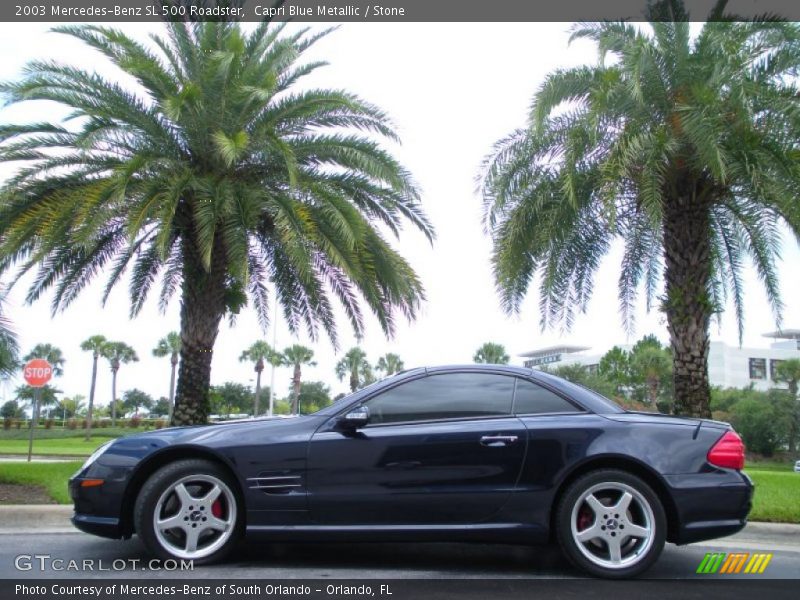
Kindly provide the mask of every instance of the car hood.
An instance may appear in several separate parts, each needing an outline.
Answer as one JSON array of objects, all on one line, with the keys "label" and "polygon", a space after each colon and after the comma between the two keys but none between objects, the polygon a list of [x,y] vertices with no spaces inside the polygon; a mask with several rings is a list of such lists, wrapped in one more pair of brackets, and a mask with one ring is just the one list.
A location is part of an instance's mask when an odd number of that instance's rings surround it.
[{"label": "car hood", "polygon": [[113,445],[114,450],[124,450],[152,451],[166,446],[190,444],[211,444],[216,440],[233,438],[246,435],[250,430],[257,429],[260,437],[268,437],[271,431],[277,433],[289,428],[308,423],[312,420],[324,420],[324,417],[316,417],[312,415],[303,415],[294,417],[269,417],[245,419],[205,425],[171,427],[118,438]]}]

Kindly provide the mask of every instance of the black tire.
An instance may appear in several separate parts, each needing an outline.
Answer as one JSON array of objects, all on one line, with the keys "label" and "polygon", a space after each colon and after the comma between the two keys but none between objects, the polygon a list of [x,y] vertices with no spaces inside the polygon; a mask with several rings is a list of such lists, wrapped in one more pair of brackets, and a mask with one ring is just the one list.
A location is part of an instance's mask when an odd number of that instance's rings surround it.
[{"label": "black tire", "polygon": [[[663,506],[657,494],[639,477],[618,469],[602,469],[585,474],[570,484],[562,496],[556,509],[555,521],[556,537],[563,552],[576,567],[594,576],[612,579],[623,579],[637,576],[653,565],[662,552],[666,537],[667,522]],[[588,507],[581,498],[590,490],[603,484],[631,487],[642,497],[635,497],[633,509],[642,515],[646,513],[651,524],[648,542],[622,536],[615,539],[626,539],[631,548],[630,553],[631,563],[625,566],[606,566],[598,562],[610,562],[610,547],[600,536],[582,544],[574,537],[572,526],[574,511],[585,511]],[[602,537],[612,535],[611,530],[615,528],[616,534],[620,534],[618,522],[609,509],[609,515],[599,515],[595,512],[591,527],[603,528]],[[586,555],[595,553],[602,556],[592,560]],[[642,501],[649,505],[652,516],[648,513]],[[609,557],[604,560],[604,552],[609,552]],[[577,531],[583,534],[584,528],[576,529]],[[609,517],[612,521],[604,521],[604,517]],[[598,491],[599,496],[603,495],[603,491]]]},{"label": "black tire", "polygon": [[231,514],[232,525],[230,535],[223,545],[207,556],[190,558],[196,565],[207,564],[219,561],[228,555],[242,537],[244,532],[244,506],[237,484],[223,467],[211,461],[199,459],[187,459],[176,461],[163,466],[148,478],[137,496],[134,508],[134,522],[137,534],[149,551],[160,559],[186,559],[187,557],[175,554],[170,548],[160,541],[155,529],[154,515],[160,498],[174,483],[184,478],[195,476],[215,478],[225,484],[231,493],[235,511],[235,517]]}]

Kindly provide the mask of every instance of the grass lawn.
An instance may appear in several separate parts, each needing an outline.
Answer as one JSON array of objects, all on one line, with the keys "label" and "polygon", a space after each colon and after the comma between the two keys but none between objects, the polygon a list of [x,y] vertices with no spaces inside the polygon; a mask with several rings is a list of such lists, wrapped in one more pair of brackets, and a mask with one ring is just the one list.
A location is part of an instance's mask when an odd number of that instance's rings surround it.
[{"label": "grass lawn", "polygon": [[[37,427],[34,433],[35,442],[40,439],[52,439],[81,438],[85,437],[85,430],[79,429],[72,430],[59,427],[55,427],[48,429],[41,427]],[[123,428],[119,427],[113,428],[110,427],[106,428],[92,428],[92,440],[96,437],[109,438],[114,438],[139,432],[144,430],[144,428]],[[14,428],[6,430],[0,428],[0,441],[7,440],[27,440],[29,435],[29,430],[26,426],[19,429]]]},{"label": "grass lawn", "polygon": [[4,483],[28,485],[35,485],[43,487],[54,500],[61,504],[71,504],[67,487],[67,482],[70,476],[74,474],[82,464],[79,460],[74,462],[50,463],[0,463],[0,483]]},{"label": "grass lawn", "polygon": [[[112,438],[93,435],[90,441],[86,442],[83,437],[76,437],[57,439],[40,439],[34,438],[33,447],[33,453],[37,455],[61,455],[88,456],[99,446]],[[0,439],[0,454],[27,454],[28,448],[28,439]]]},{"label": "grass lawn", "polygon": [[756,487],[752,510],[748,519],[755,521],[766,521],[796,523],[800,523],[800,474],[785,470],[782,472],[746,469],[746,473],[751,477]]}]

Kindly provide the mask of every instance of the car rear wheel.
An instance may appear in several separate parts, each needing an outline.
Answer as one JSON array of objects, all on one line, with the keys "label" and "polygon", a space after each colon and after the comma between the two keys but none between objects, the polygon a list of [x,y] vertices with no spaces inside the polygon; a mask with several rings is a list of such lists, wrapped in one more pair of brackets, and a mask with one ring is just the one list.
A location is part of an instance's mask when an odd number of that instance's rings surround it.
[{"label": "car rear wheel", "polygon": [[187,559],[199,564],[214,562],[227,555],[241,536],[244,522],[236,485],[225,470],[215,463],[204,460],[181,460],[169,464],[156,471],[146,482],[135,501],[134,516],[137,532],[147,548],[159,558]]},{"label": "car rear wheel", "polygon": [[556,523],[558,541],[566,556],[578,567],[596,576],[616,579],[636,576],[651,566],[658,558],[664,546],[666,534],[666,516],[658,496],[643,480],[625,471],[609,469],[591,472],[574,481],[565,492],[557,508]]}]

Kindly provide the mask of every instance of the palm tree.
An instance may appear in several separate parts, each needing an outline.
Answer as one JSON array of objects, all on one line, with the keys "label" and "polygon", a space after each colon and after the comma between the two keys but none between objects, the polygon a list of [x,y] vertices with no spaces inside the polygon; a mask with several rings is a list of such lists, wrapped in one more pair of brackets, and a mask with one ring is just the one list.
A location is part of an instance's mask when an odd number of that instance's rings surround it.
[{"label": "palm tree", "polygon": [[782,361],[776,366],[775,381],[786,382],[792,403],[792,409],[790,418],[789,437],[789,452],[792,454],[796,453],[798,434],[800,427],[800,410],[798,394],[798,384],[800,381],[800,359],[787,359]]},{"label": "palm tree", "polygon": [[292,345],[292,346],[285,348],[282,354],[282,364],[285,366],[293,367],[293,375],[292,379],[293,391],[293,395],[291,409],[291,414],[296,415],[299,411],[299,398],[301,386],[301,366],[305,365],[316,366],[316,362],[313,359],[314,352],[310,348],[297,344]]},{"label": "palm tree", "polygon": [[398,354],[388,353],[379,358],[376,364],[376,370],[381,372],[387,377],[403,371],[405,367],[403,361]]},{"label": "palm tree", "polygon": [[78,68],[41,60],[29,64],[21,80],[0,86],[7,104],[46,99],[68,107],[73,126],[44,123],[0,127],[0,161],[22,165],[0,191],[0,273],[18,264],[23,273],[38,266],[39,272],[26,297],[32,303],[48,288],[54,287],[53,309],[64,309],[99,271],[109,273],[107,293],[131,267],[131,315],[138,314],[152,287],[161,278],[161,307],[180,289],[182,349],[178,372],[174,421],[180,424],[206,421],[212,354],[221,319],[251,302],[266,329],[270,302],[278,302],[291,332],[306,328],[314,340],[322,330],[337,344],[333,295],[343,307],[357,336],[364,334],[364,302],[389,337],[394,333],[397,314],[413,320],[424,297],[422,285],[410,265],[393,249],[381,233],[380,224],[396,235],[406,219],[431,239],[434,234],[420,207],[418,192],[409,174],[381,144],[398,139],[383,111],[348,92],[297,88],[296,83],[325,63],[301,61],[307,49],[323,36],[302,30],[284,35],[285,24],[264,22],[248,33],[234,22],[177,22],[164,24],[166,35],[154,35],[152,49],[114,29],[88,25],[65,25],[55,30],[81,40],[109,58],[131,85]]},{"label": "palm tree", "polygon": [[9,320],[4,314],[5,294],[5,290],[0,286],[0,377],[10,377],[16,372],[19,367],[19,347],[16,335]]},{"label": "palm tree", "polygon": [[473,361],[476,363],[497,364],[508,364],[510,358],[503,345],[491,342],[487,342],[477,349],[473,357]]},{"label": "palm tree", "polygon": [[272,364],[280,364],[281,360],[280,357],[272,347],[267,343],[263,341],[255,341],[249,348],[242,352],[239,360],[254,362],[254,369],[257,375],[254,399],[254,416],[258,416],[260,412],[261,376],[265,366],[265,362]]},{"label": "palm tree", "polygon": [[112,426],[116,426],[117,404],[117,398],[116,389],[117,375],[121,364],[125,364],[138,361],[138,357],[134,349],[123,342],[108,341],[101,347],[101,355],[109,361],[112,374],[112,385],[111,412]]},{"label": "palm tree", "polygon": [[335,368],[336,374],[339,380],[343,380],[345,376],[349,376],[349,385],[351,392],[355,392],[359,388],[364,386],[372,377],[372,368],[366,357],[366,353],[360,347],[352,347],[337,364]]},{"label": "palm tree", "polygon": [[170,356],[171,368],[171,372],[169,394],[169,404],[168,421],[171,422],[172,418],[174,403],[175,391],[176,369],[178,364],[181,347],[181,340],[180,335],[176,332],[169,332],[167,336],[159,340],[152,352],[155,357],[161,357]]},{"label": "palm tree", "polygon": [[748,257],[753,260],[778,319],[781,307],[775,260],[782,222],[800,236],[800,211],[796,210],[800,165],[797,156],[799,91],[793,76],[800,65],[800,25],[770,21],[738,22],[724,19],[725,0],[720,0],[696,37],[690,35],[689,16],[680,0],[661,0],[648,6],[649,31],[623,22],[578,24],[571,36],[596,41],[600,50],[600,64],[556,71],[548,76],[535,95],[528,123],[497,144],[485,163],[482,184],[486,225],[493,239],[493,270],[506,311],[517,312],[533,278],[539,276],[543,328],[557,320],[571,327],[575,311],[587,308],[597,267],[615,239],[625,245],[618,291],[623,319],[630,331],[638,289],[644,284],[648,309],[658,296],[663,274],[660,309],[665,313],[673,352],[674,387],[677,413],[710,417],[710,392],[707,368],[710,317],[721,312],[726,298],[731,296],[742,336],[744,284],[742,273]]},{"label": "palm tree", "polygon": [[49,343],[41,343],[35,345],[30,352],[22,358],[26,362],[36,358],[41,358],[46,360],[53,368],[53,376],[60,377],[63,373],[63,366],[65,362],[61,349]]},{"label": "palm tree", "polygon": [[107,340],[103,335],[95,335],[82,342],[80,346],[81,350],[92,352],[93,361],[87,413],[86,428],[86,441],[89,441],[91,437],[91,431],[93,420],[93,415],[97,373],[97,364]]}]

